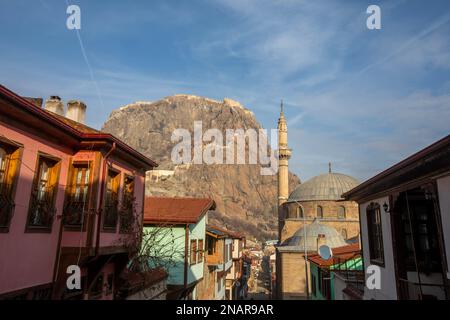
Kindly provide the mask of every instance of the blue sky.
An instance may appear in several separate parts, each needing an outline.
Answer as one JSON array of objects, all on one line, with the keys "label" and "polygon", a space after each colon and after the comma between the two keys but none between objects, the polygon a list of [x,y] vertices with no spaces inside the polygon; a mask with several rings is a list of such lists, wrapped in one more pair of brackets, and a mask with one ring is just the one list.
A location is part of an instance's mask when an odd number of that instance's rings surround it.
[{"label": "blue sky", "polygon": [[[327,162],[332,161],[334,171],[346,173],[364,180],[449,133],[450,109],[450,1],[397,0],[381,1],[222,0],[156,1],[67,1],[81,7],[81,29],[79,34],[85,50],[85,60],[76,31],[66,29],[66,2],[61,0],[12,1],[0,0],[0,83],[22,95],[45,97],[56,94],[65,99],[82,99],[88,106],[88,124],[99,129],[113,109],[138,100],[155,100],[177,93],[195,94],[221,100],[225,97],[233,98],[252,110],[265,128],[275,128],[278,116],[280,99],[284,98],[289,130],[289,143],[294,151],[289,168],[304,180],[328,170]],[[366,29],[366,8],[371,4],[380,5],[382,15],[382,30]]]}]

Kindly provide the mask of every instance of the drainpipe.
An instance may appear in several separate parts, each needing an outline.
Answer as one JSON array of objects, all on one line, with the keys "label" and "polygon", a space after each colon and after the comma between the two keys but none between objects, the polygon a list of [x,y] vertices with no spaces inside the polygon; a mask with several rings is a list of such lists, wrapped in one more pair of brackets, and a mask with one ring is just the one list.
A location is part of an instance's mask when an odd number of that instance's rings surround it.
[{"label": "drainpipe", "polygon": [[99,210],[97,226],[96,242],[95,255],[97,258],[99,251],[100,238],[101,220],[102,222],[103,206],[104,193],[106,177],[107,160],[112,153],[116,148],[116,144],[114,141],[112,147],[105,156],[103,160],[103,164],[101,182],[100,180],[101,186],[100,196],[99,203]]},{"label": "drainpipe", "polygon": [[187,289],[188,273],[188,258],[189,232],[189,226],[190,225],[186,224],[185,229],[185,252],[184,271],[184,289]]},{"label": "drainpipe", "polygon": [[[307,246],[307,242],[306,223],[306,212],[303,212],[303,220],[304,240],[304,248],[305,274],[305,279],[306,295],[306,299],[309,300],[309,278],[308,265],[307,258],[308,260]],[[297,201],[293,201],[299,206],[297,207],[301,208],[301,206],[299,202]]]}]

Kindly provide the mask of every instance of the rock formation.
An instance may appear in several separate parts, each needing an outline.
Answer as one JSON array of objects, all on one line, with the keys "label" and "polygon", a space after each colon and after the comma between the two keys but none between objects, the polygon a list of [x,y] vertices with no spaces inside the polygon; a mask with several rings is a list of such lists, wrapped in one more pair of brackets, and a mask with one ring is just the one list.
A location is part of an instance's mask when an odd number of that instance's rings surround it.
[{"label": "rock formation", "polygon": [[[203,132],[210,128],[220,129],[225,140],[225,129],[260,129],[261,125],[256,120],[253,113],[238,102],[226,98],[222,101],[189,95],[176,95],[154,102],[138,102],[130,104],[113,111],[101,130],[113,134],[160,164],[156,171],[148,174],[146,190],[147,195],[210,197],[217,202],[217,210],[210,217],[210,223],[215,223],[236,231],[240,231],[253,240],[275,239],[277,235],[277,175],[262,176],[260,164],[216,164],[212,165],[191,163],[178,165],[174,164],[171,159],[172,150],[178,141],[172,142],[171,137],[175,129],[187,129],[193,136],[194,121],[202,121]],[[297,185],[300,179],[290,173],[290,187]]]}]

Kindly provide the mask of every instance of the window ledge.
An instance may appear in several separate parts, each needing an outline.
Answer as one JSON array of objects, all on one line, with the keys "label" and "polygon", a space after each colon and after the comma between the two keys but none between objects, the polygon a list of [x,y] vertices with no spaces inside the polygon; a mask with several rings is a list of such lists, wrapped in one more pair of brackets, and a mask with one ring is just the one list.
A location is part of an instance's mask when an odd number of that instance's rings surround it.
[{"label": "window ledge", "polygon": [[43,227],[31,226],[27,226],[25,230],[25,233],[52,233],[52,227]]},{"label": "window ledge", "polygon": [[384,269],[385,265],[385,264],[383,260],[380,260],[370,259],[370,263],[374,265],[376,265],[380,267],[383,267]]}]

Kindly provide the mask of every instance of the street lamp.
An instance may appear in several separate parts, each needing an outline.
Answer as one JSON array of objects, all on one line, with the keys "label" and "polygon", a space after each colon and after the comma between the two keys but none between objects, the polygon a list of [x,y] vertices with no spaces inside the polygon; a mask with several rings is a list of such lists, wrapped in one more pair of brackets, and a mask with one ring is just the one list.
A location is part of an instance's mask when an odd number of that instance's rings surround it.
[{"label": "street lamp", "polygon": [[309,278],[308,273],[307,254],[307,242],[306,223],[306,215],[298,201],[294,200],[294,201],[298,206],[300,210],[300,212],[302,212],[303,219],[304,225],[303,223],[304,239],[304,251],[305,271],[305,277],[306,291],[306,296],[308,301],[309,299]]}]

